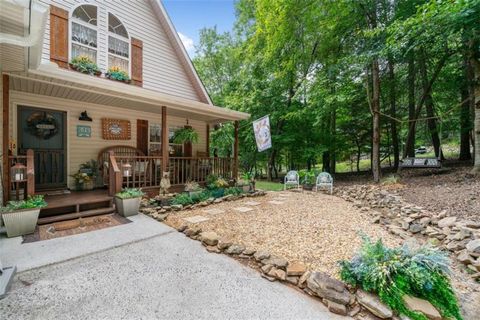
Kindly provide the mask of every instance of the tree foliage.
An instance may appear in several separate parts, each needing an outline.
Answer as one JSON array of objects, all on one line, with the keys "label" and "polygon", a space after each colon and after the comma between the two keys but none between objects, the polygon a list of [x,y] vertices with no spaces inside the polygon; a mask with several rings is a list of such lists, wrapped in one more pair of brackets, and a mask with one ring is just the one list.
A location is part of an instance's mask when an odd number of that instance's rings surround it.
[{"label": "tree foliage", "polygon": [[[194,63],[215,104],[250,113],[254,119],[270,115],[273,148],[261,153],[257,153],[250,121],[242,122],[240,128],[241,163],[244,170],[263,172],[270,178],[276,177],[279,172],[292,168],[299,169],[317,166],[334,173],[336,164],[346,161],[359,170],[361,159],[372,159],[372,152],[377,146],[380,154],[374,155],[384,166],[396,166],[410,134],[413,146],[432,145],[440,157],[442,141],[459,147],[461,139],[464,152],[470,152],[473,141],[473,126],[475,74],[471,72],[479,51],[480,0],[240,0],[236,3],[237,17],[234,32],[219,34],[215,28],[202,30]],[[210,145],[222,153],[229,153],[228,140],[222,134],[234,131],[224,129],[219,135],[224,143]],[[378,113],[380,119],[377,134],[378,141],[372,140],[374,119]]]}]

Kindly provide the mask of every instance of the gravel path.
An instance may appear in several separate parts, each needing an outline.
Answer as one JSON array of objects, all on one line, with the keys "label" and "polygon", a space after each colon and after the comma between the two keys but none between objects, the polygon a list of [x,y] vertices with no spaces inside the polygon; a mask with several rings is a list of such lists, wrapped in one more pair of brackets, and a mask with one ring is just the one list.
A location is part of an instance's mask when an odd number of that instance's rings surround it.
[{"label": "gravel path", "polygon": [[[225,236],[236,242],[255,249],[263,249],[275,255],[283,257],[291,261],[301,261],[314,270],[322,271],[337,277],[338,267],[338,261],[351,258],[361,244],[361,234],[365,234],[374,239],[382,238],[387,245],[395,246],[401,243],[400,239],[384,230],[381,226],[371,223],[371,218],[368,214],[355,208],[349,203],[340,198],[320,193],[306,192],[269,192],[265,197],[247,198],[232,202],[227,202],[205,208],[179,212],[169,216],[166,222],[171,225],[176,225],[183,222],[183,218],[201,215],[210,219],[196,224],[204,230],[214,231],[221,236]],[[223,213],[212,214],[207,211],[212,208],[223,210]],[[253,209],[247,212],[241,212],[235,209],[243,207]],[[256,206],[247,204],[252,201],[259,202]]]}]

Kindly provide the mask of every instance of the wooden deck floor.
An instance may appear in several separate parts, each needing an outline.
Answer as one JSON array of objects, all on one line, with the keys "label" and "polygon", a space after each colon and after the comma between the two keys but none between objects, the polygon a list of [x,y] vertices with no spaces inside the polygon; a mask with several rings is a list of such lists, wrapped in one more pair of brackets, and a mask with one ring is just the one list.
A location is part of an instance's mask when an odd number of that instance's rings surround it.
[{"label": "wooden deck floor", "polygon": [[45,196],[45,200],[48,205],[45,209],[51,209],[84,204],[103,202],[109,201],[113,198],[108,195],[108,190],[98,189],[100,190],[84,191],[73,191],[69,194],[55,195],[49,195]]},{"label": "wooden deck floor", "polygon": [[108,195],[108,190],[99,189],[101,190],[85,191],[73,192],[69,194],[53,195],[45,196],[45,201],[48,203],[46,208],[41,209],[40,214],[40,218],[38,224],[43,224],[66,220],[76,219],[81,217],[85,217],[111,213],[115,211],[113,204],[113,197]]}]

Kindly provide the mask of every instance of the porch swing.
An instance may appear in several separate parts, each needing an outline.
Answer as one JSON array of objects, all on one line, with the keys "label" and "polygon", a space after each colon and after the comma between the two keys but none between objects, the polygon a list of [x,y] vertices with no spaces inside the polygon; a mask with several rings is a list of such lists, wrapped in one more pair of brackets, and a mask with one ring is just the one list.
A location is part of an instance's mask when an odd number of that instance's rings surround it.
[{"label": "porch swing", "polygon": [[[440,130],[439,131],[439,148],[438,157],[407,157],[400,160],[400,168],[424,169],[438,169],[442,168],[442,122],[437,114],[435,118],[440,120],[439,123]],[[422,120],[429,121],[429,117]],[[414,121],[418,121],[418,119]],[[415,153],[416,155],[416,150]]]}]

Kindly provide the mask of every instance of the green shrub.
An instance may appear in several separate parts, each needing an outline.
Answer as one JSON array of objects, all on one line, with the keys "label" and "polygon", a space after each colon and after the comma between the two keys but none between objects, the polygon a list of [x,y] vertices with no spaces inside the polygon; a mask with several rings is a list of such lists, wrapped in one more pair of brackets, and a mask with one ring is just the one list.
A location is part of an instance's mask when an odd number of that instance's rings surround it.
[{"label": "green shrub", "polygon": [[116,195],[115,196],[122,199],[126,199],[142,197],[146,194],[145,193],[139,189],[133,188],[126,188],[121,191],[122,192],[116,193]]},{"label": "green shrub", "polygon": [[448,277],[450,273],[448,257],[437,249],[428,246],[424,246],[413,249],[405,245],[401,247],[392,249],[384,246],[381,240],[374,243],[365,237],[361,250],[351,261],[340,261],[341,271],[341,278],[346,282],[354,286],[359,287],[366,291],[377,293],[382,301],[395,310],[406,315],[413,320],[428,320],[424,315],[410,311],[404,304],[402,297],[406,294],[428,300],[439,310],[444,318],[462,319],[457,301]]},{"label": "green shrub", "polygon": [[224,189],[224,195],[232,195],[237,196],[243,193],[243,190],[241,188],[235,187],[232,187]]},{"label": "green shrub", "polygon": [[172,199],[171,204],[174,205],[180,205],[184,206],[193,204],[195,203],[188,193],[182,193],[178,194]]},{"label": "green shrub", "polygon": [[42,208],[47,206],[47,204],[44,199],[44,195],[36,195],[34,196],[30,196],[26,199],[28,200],[13,201],[9,201],[7,205],[1,209],[4,212],[8,212],[18,210],[31,209]]}]

